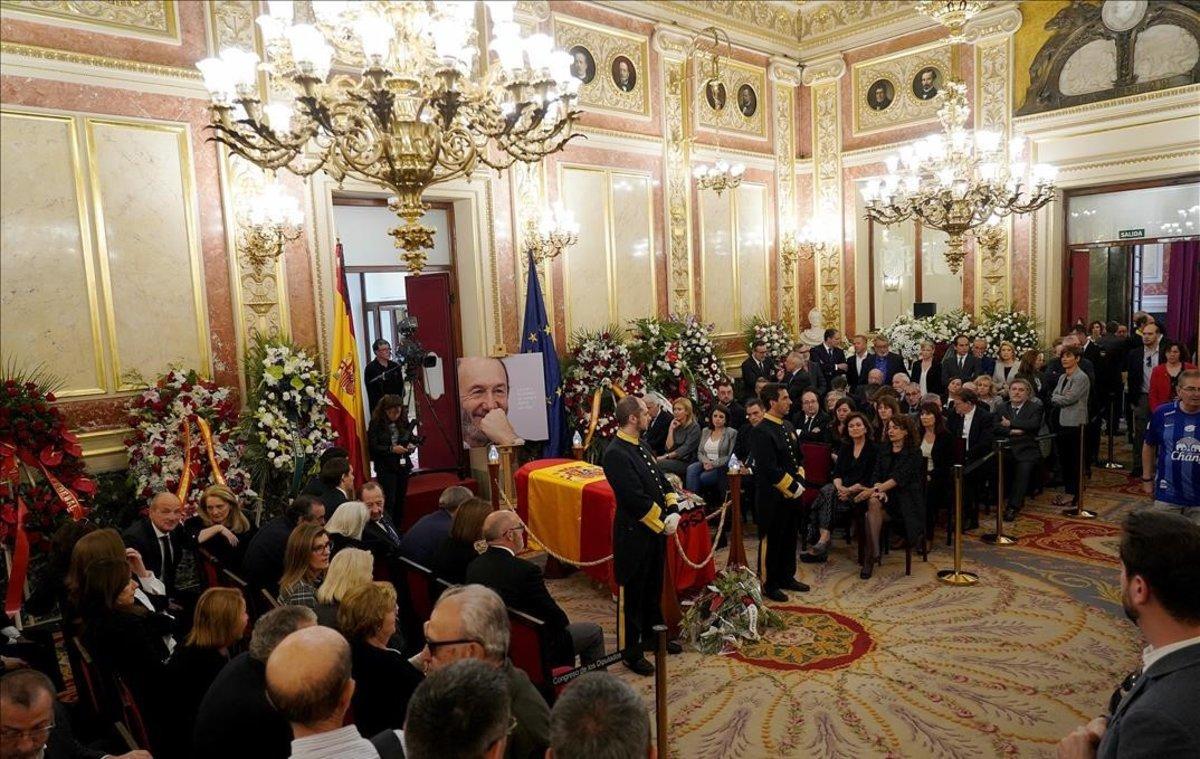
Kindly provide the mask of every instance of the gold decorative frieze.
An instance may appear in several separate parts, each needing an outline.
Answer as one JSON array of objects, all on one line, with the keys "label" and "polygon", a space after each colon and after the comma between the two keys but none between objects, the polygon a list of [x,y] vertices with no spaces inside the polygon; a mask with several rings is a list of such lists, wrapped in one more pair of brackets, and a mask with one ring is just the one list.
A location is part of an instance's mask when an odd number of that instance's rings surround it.
[{"label": "gold decorative frieze", "polygon": [[103,2],[99,0],[0,0],[0,8],[8,14],[27,15],[40,21],[53,24],[64,22],[68,25],[94,29],[98,31],[136,36],[145,36],[178,41],[179,34],[175,0],[121,0],[117,2]]},{"label": "gold decorative frieze", "polygon": [[815,45],[889,23],[899,18],[913,13],[912,2],[908,0],[840,0],[816,6],[812,11],[801,10],[798,22],[801,42],[807,45]]},{"label": "gold decorative frieze", "polygon": [[649,43],[646,37],[561,16],[554,16],[554,36],[556,45],[572,55],[572,71],[583,83],[579,93],[582,107],[649,116]]},{"label": "gold decorative frieze", "polygon": [[[764,69],[732,60],[723,60],[719,81],[707,84],[693,101],[700,127],[716,129],[765,138],[768,119],[766,97],[766,78]],[[702,81],[702,76],[696,80]]]},{"label": "gold decorative frieze", "polygon": [[202,78],[198,70],[194,68],[177,67],[108,57],[25,44],[8,42],[0,42],[0,55],[36,60],[70,64],[101,69],[108,69],[156,77],[161,77],[177,80],[200,82]]},{"label": "gold decorative frieze", "polygon": [[215,54],[226,47],[239,47],[243,49],[257,51],[255,30],[256,4],[254,0],[211,0],[208,4],[209,21],[211,36],[210,52]]},{"label": "gold decorative frieze", "polygon": [[255,333],[271,336],[288,335],[289,327],[283,306],[286,300],[286,283],[283,255],[264,265],[252,260],[244,246],[238,244],[238,239],[246,233],[244,211],[246,207],[257,195],[265,179],[262,171],[253,165],[222,150],[223,172],[227,180],[224,189],[230,203],[226,218],[233,222],[228,241],[231,260],[234,264],[234,276],[238,286],[235,298],[238,308],[239,347],[249,344]]},{"label": "gold decorative frieze", "polygon": [[[776,192],[779,223],[776,238],[778,248],[785,234],[794,232],[797,228],[796,185],[796,139],[794,127],[795,109],[795,88],[799,83],[799,69],[789,62],[773,61],[770,70],[773,84]],[[780,262],[779,272],[782,319],[794,333],[799,329],[796,301],[797,260],[794,256],[777,255],[775,259]]]},{"label": "gold decorative frieze", "polygon": [[654,44],[661,56],[664,87],[664,145],[665,191],[668,280],[668,309],[675,313],[688,313],[693,309],[690,190],[690,144],[687,125],[688,109],[692,85],[685,56],[689,51],[690,38],[669,27],[658,27],[654,35]]},{"label": "gold decorative frieze", "polygon": [[933,44],[857,63],[853,67],[853,131],[856,136],[911,125],[936,121],[940,101],[936,97],[951,76],[951,47],[940,40]]},{"label": "gold decorative frieze", "polygon": [[[813,219],[829,219],[841,230],[842,208],[842,194],[840,102],[840,87],[837,79],[818,83],[812,88],[813,110],[814,181],[815,185]],[[815,263],[818,283],[817,301],[826,327],[843,329],[842,247],[840,234],[832,243],[824,247]]]}]

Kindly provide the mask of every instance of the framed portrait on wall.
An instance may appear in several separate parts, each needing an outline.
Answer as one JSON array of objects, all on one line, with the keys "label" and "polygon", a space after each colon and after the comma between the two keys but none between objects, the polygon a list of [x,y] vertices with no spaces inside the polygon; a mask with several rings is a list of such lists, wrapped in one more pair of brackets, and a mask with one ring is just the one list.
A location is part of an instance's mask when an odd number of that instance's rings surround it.
[{"label": "framed portrait on wall", "polygon": [[710,108],[715,111],[722,111],[725,107],[727,100],[727,95],[725,85],[721,82],[716,82],[710,81],[706,84],[705,91],[706,100]]},{"label": "framed portrait on wall", "polygon": [[896,88],[893,82],[885,78],[880,78],[871,84],[867,94],[867,105],[874,111],[883,111],[892,105],[895,99]]},{"label": "framed portrait on wall", "polygon": [[757,111],[757,94],[749,84],[742,84],[738,90],[738,107],[743,116],[750,119]]},{"label": "framed portrait on wall", "polygon": [[880,57],[854,63],[852,69],[853,135],[858,136],[926,123],[936,123],[941,100],[938,95],[946,87],[947,73],[951,69],[950,46],[942,39],[929,44],[887,54]]},{"label": "framed portrait on wall", "polygon": [[570,73],[582,82],[579,94],[579,104],[591,112],[611,112],[648,119],[651,113],[650,90],[653,77],[649,64],[650,54],[648,37],[603,25],[553,14],[555,44],[570,55]]},{"label": "framed portrait on wall", "polygon": [[624,92],[631,92],[635,88],[637,81],[637,71],[632,61],[624,55],[620,55],[613,59],[611,65],[611,74],[613,82],[618,89]]},{"label": "framed portrait on wall", "polygon": [[919,70],[913,79],[912,84],[913,94],[920,100],[931,100],[938,94],[942,80],[941,72],[935,66],[928,66]]},{"label": "framed portrait on wall", "polygon": [[571,70],[571,74],[580,80],[585,85],[591,83],[595,77],[595,61],[593,55],[587,48],[582,45],[575,45],[568,52],[572,57]]}]

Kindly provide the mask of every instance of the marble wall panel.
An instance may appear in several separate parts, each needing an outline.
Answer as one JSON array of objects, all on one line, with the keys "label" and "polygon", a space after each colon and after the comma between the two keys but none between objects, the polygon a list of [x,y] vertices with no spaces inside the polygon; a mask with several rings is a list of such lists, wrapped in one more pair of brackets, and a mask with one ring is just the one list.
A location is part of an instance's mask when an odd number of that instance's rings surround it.
[{"label": "marble wall panel", "polygon": [[579,329],[600,329],[611,322],[610,274],[609,263],[611,205],[609,199],[606,173],[595,169],[562,167],[562,203],[575,214],[580,227],[578,243],[563,253],[564,279],[563,290],[564,310],[568,335]]},{"label": "marble wall panel", "polygon": [[701,296],[701,314],[706,321],[714,323],[718,334],[732,334],[738,331],[737,299],[738,295],[736,273],[737,265],[735,245],[736,235],[733,208],[733,193],[724,193],[720,195],[710,191],[700,192],[697,203],[700,230]]},{"label": "marble wall panel", "polygon": [[652,222],[654,217],[651,176],[615,172],[610,179],[612,239],[613,312],[619,324],[654,314],[657,309],[654,235]]},{"label": "marble wall panel", "polygon": [[736,189],[737,266],[738,324],[744,322],[756,315],[771,318],[771,300],[770,271],[768,252],[773,246],[769,217],[771,213],[768,189],[764,185],[744,183]]},{"label": "marble wall panel", "polygon": [[101,269],[104,284],[113,371],[119,389],[132,389],[174,366],[195,368],[208,375],[212,370],[204,313],[191,149],[186,126],[87,118],[86,130]]},{"label": "marble wall panel", "polygon": [[22,366],[46,365],[63,380],[58,397],[99,395],[107,391],[91,238],[87,220],[86,189],[78,147],[76,122],[71,117],[7,112],[0,119],[4,138],[0,143],[0,218],[0,250],[0,320],[4,327],[0,335],[0,354],[18,360]]}]

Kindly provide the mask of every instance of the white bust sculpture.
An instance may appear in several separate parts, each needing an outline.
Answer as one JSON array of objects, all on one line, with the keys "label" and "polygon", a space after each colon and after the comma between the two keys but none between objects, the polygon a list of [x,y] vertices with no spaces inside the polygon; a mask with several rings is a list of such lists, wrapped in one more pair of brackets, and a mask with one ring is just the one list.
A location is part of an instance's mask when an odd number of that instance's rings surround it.
[{"label": "white bust sculpture", "polygon": [[810,347],[818,344],[823,341],[824,329],[823,318],[821,312],[818,308],[813,308],[808,315],[808,320],[811,327],[799,334],[799,342]]}]

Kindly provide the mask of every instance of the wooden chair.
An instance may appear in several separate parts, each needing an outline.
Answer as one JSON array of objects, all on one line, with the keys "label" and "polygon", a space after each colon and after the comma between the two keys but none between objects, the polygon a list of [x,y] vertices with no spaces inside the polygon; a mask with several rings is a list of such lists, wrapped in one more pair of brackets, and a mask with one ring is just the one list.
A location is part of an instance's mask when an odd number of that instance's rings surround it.
[{"label": "wooden chair", "polygon": [[127,685],[119,675],[113,675],[113,681],[120,704],[124,724],[128,726],[129,731],[134,741],[139,747],[150,750],[152,746],[148,730],[140,709],[132,692]]},{"label": "wooden chair", "polygon": [[571,667],[552,667],[549,657],[550,646],[545,622],[525,613],[509,608],[508,612],[510,627],[509,657],[513,665],[525,672],[533,683],[552,706],[561,689],[553,684],[554,677],[570,671]]},{"label": "wooden chair", "polygon": [[800,522],[802,548],[807,548],[808,540],[808,531],[807,527],[812,507],[819,495],[821,487],[830,482],[833,464],[832,451],[828,445],[817,443],[801,443],[802,464],[804,469],[805,489],[801,496],[800,503],[801,507]]}]

